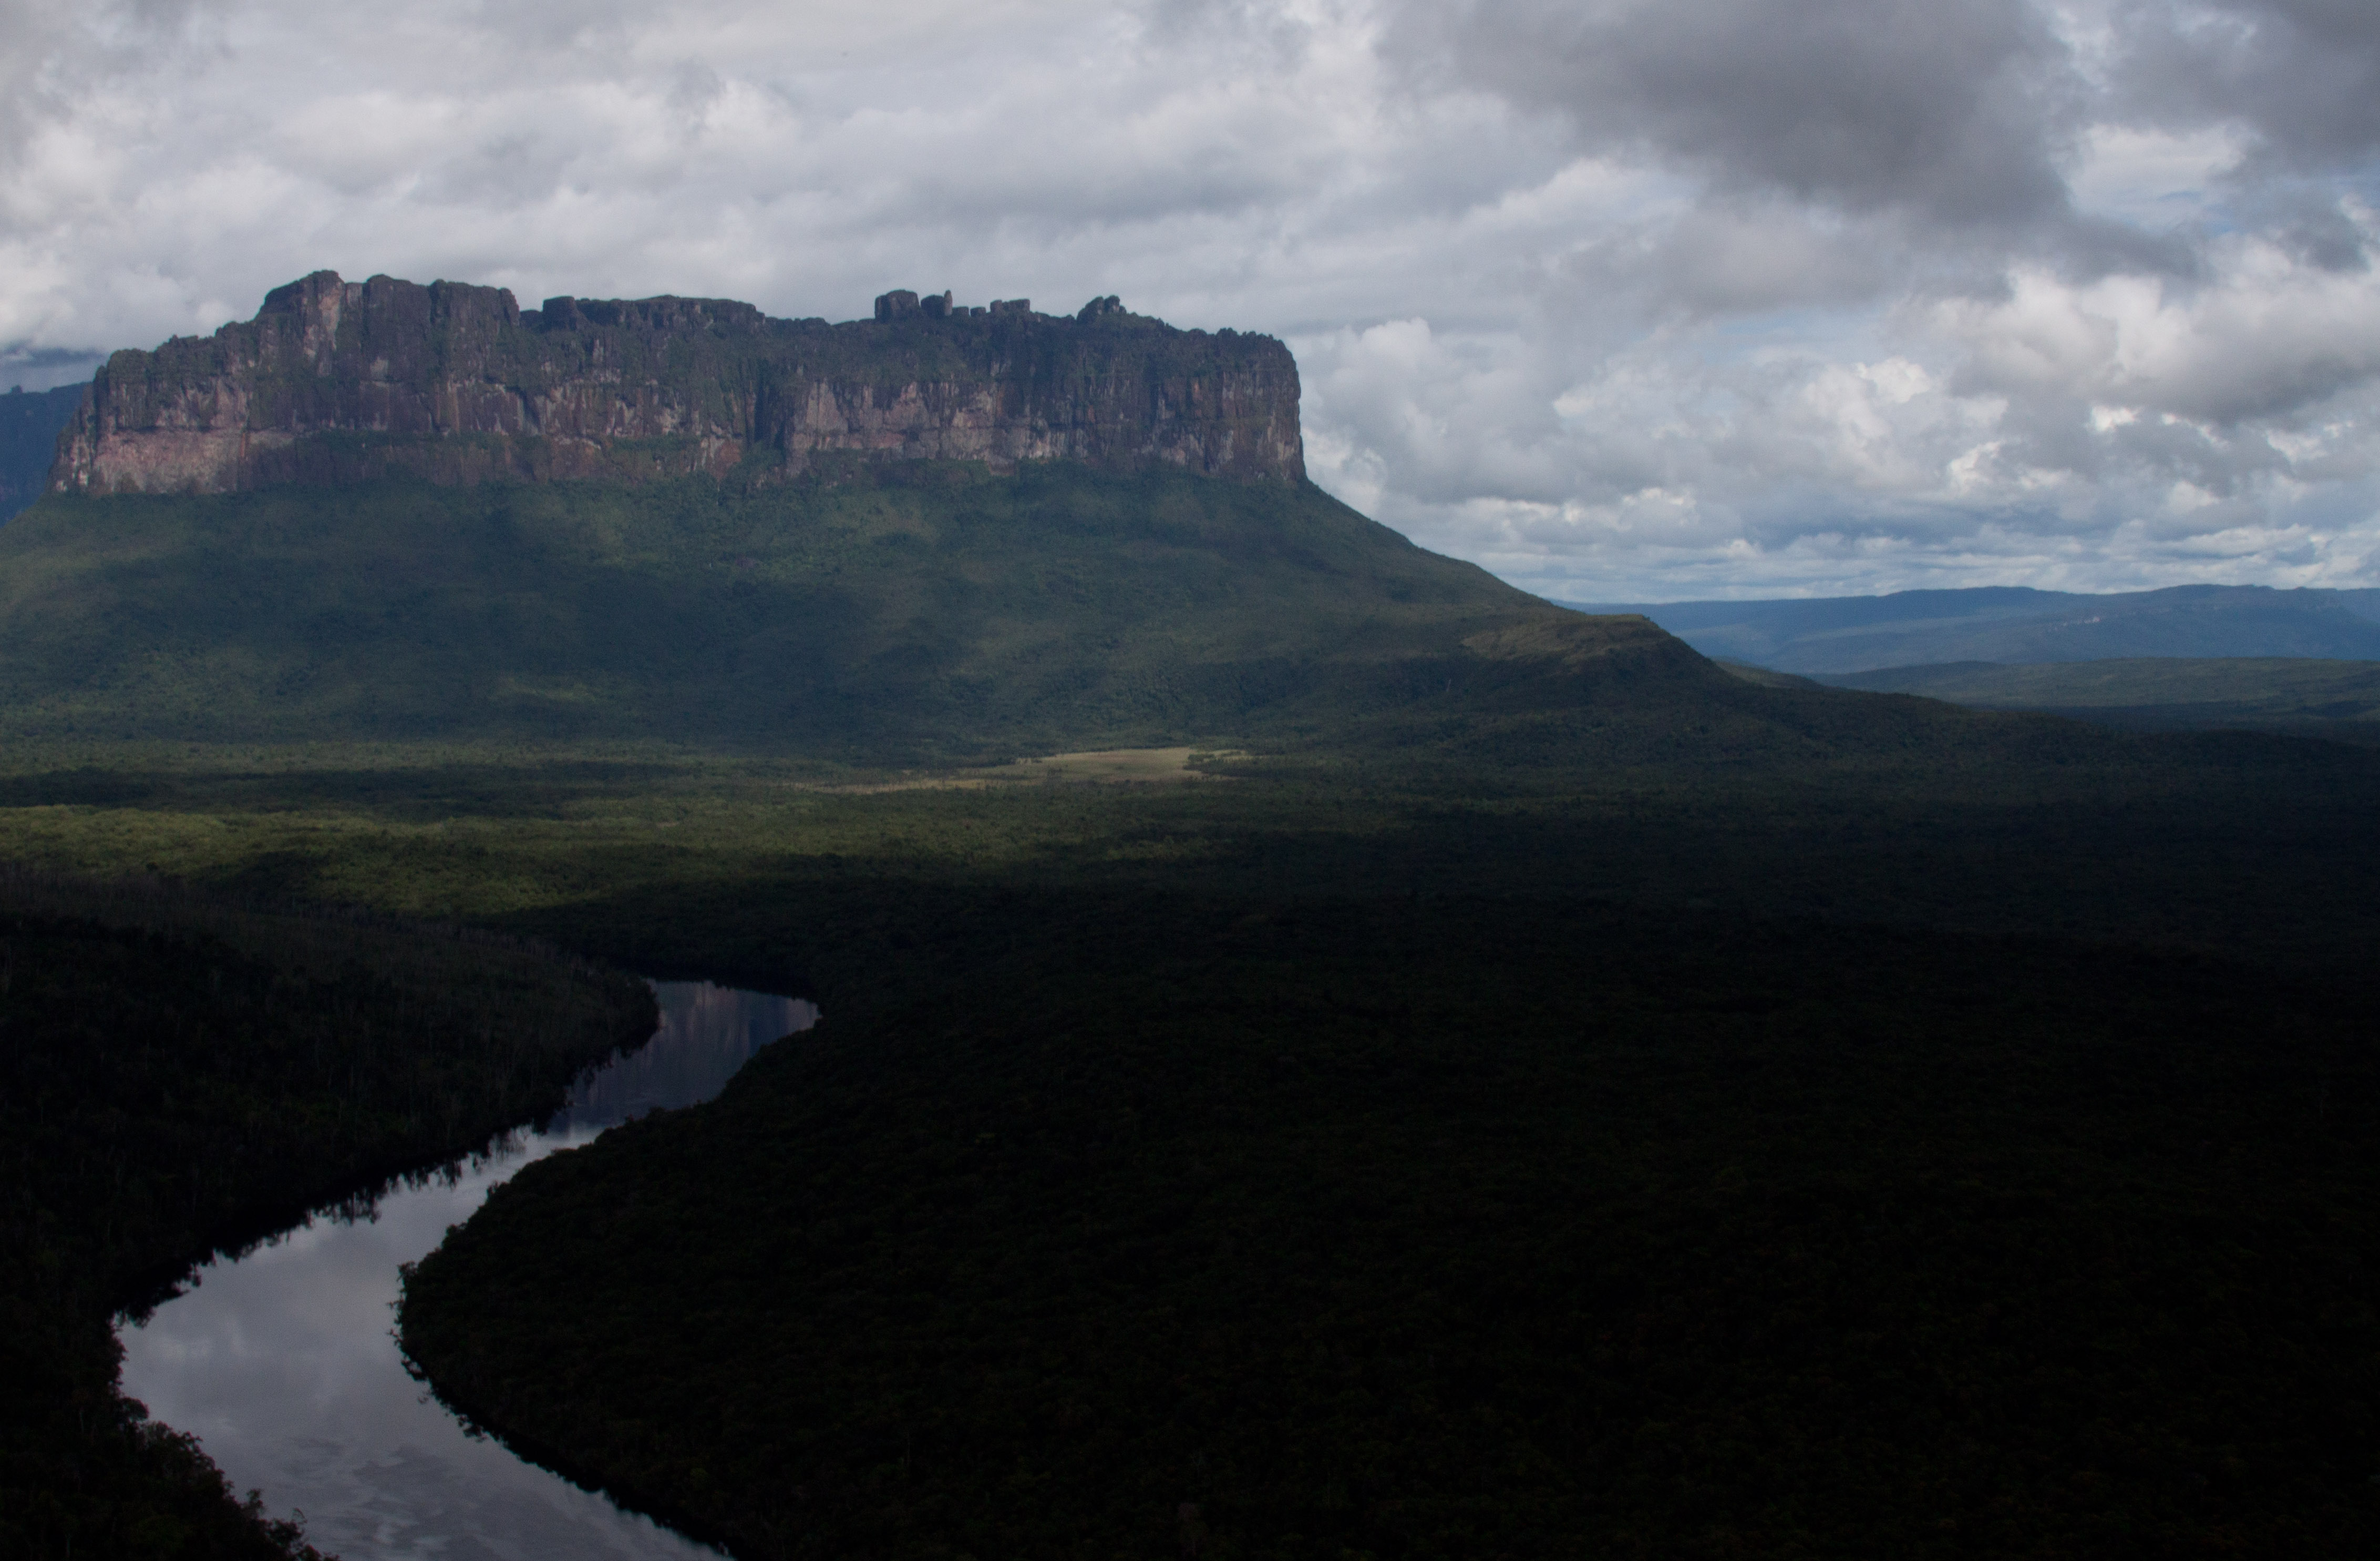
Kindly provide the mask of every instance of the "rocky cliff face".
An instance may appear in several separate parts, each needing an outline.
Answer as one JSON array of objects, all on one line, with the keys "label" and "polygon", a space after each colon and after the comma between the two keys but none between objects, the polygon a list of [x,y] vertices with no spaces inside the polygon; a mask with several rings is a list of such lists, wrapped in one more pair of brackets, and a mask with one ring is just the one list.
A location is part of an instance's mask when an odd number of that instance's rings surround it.
[{"label": "rocky cliff face", "polygon": [[273,291],[253,321],[111,358],[60,441],[49,487],[63,493],[203,493],[408,474],[439,482],[584,478],[643,479],[741,470],[766,481],[848,457],[981,459],[1001,470],[1026,460],[1066,459],[1114,470],[1160,464],[1241,481],[1304,478],[1295,362],[1282,344],[1267,336],[1178,330],[1100,299],[1075,318],[1035,314],[1019,299],[983,310],[888,293],[870,322],[779,321],[736,301],[664,298],[625,302],[554,299],[523,311],[505,289],[377,277],[358,285],[325,271]]}]

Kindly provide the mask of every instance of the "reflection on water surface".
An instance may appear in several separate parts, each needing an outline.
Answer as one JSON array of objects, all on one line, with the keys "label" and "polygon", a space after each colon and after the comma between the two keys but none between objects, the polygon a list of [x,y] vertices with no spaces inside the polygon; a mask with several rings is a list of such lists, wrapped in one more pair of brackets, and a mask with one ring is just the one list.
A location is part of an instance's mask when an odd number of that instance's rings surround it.
[{"label": "reflection on water surface", "polygon": [[405,1372],[392,1335],[398,1265],[422,1257],[518,1166],[653,1109],[709,1100],[759,1047],[815,1023],[819,1011],[804,1001],[692,982],[655,983],[662,1023],[650,1043],[581,1079],[565,1107],[540,1132],[507,1135],[459,1173],[385,1193],[367,1214],[352,1220],[320,1214],[240,1259],[207,1264],[188,1291],[158,1308],[145,1324],[122,1327],[124,1389],[164,1422],[197,1435],[238,1490],[260,1489],[273,1514],[302,1511],[310,1543],[351,1560],[439,1557],[441,1561],[540,1561],[544,1557],[715,1558],[714,1554],[469,1433]]}]

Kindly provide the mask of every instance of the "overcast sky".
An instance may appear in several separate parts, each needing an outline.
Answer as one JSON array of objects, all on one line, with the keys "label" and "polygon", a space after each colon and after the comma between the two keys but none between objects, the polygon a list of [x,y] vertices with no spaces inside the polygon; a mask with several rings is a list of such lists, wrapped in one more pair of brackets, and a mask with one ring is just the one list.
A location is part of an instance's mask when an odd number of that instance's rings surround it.
[{"label": "overcast sky", "polygon": [[864,0],[783,4],[423,0],[370,7],[295,0],[0,0],[0,385],[86,378],[95,354],[251,316],[265,289],[315,269],[503,284],[522,297],[706,294],[842,320],[896,285],[1070,310],[1102,293],[1180,324],[1271,331],[1297,352],[1315,479],[1415,539],[1553,596],[1589,601],[1840,593],[1991,582],[2114,591],[2190,581],[2380,586],[2380,5],[2369,0],[2040,5],[2022,0]]}]

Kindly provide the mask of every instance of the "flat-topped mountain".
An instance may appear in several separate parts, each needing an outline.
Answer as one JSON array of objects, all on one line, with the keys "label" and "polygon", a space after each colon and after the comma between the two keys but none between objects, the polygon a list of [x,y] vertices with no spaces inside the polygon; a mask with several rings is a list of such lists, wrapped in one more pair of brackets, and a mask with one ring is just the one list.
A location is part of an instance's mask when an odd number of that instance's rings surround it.
[{"label": "flat-topped mountain", "polygon": [[0,732],[30,738],[663,740],[898,761],[1219,739],[1293,742],[1391,730],[1430,743],[1493,723],[1620,703],[1639,738],[1660,741],[1688,705],[1707,730],[1753,692],[1641,618],[1582,618],[1423,548],[1342,506],[1305,478],[1294,359],[1269,336],[1177,329],[1099,298],[1071,317],[893,290],[861,322],[771,319],[746,303],[673,298],[602,302],[557,297],[526,311],[503,289],[317,274],[271,293],[255,319],[109,360],[63,435],[46,496],[0,530]]},{"label": "flat-topped mountain", "polygon": [[461,486],[492,479],[652,479],[740,472],[762,481],[800,476],[826,459],[916,457],[983,461],[995,470],[1055,458],[1111,470],[1165,468],[1243,481],[1304,479],[1296,364],[1283,345],[1265,335],[1180,330],[1101,298],[1071,318],[1033,312],[1024,299],[973,309],[901,290],[877,299],[876,319],[841,323],[771,318],[745,302],[667,297],[630,301],[556,298],[522,311],[508,290],[441,281],[426,287],[385,276],[353,284],[326,270],[272,291],[253,320],[110,358],[60,443],[49,486],[57,494],[209,494],[406,476]]},{"label": "flat-topped mountain", "polygon": [[897,762],[1184,742],[1415,749],[1565,763],[1812,754],[1867,741],[1852,695],[1753,689],[1641,617],[1578,616],[1420,547],[1337,502],[1304,476],[1294,360],[1269,336],[1179,330],[1099,298],[1071,318],[891,291],[868,321],[774,320],[747,304],[674,298],[601,302],[557,297],[526,311],[503,289],[317,274],[272,293],[253,320],[109,360],[60,440],[47,495],[0,530],[0,734],[29,739],[666,741]]}]

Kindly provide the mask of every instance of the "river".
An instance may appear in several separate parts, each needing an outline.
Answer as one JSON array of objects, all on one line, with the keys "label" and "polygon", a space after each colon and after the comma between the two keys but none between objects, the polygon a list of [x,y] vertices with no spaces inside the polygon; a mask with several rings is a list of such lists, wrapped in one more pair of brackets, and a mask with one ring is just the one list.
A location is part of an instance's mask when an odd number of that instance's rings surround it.
[{"label": "river", "polygon": [[393,1335],[399,1265],[424,1256],[499,1183],[529,1161],[590,1141],[606,1128],[650,1110],[709,1100],[759,1047],[816,1022],[818,1009],[805,1001],[693,982],[655,982],[662,1026],[648,1044],[580,1079],[563,1112],[538,1130],[506,1134],[452,1174],[432,1174],[381,1195],[367,1212],[322,1211],[240,1257],[205,1264],[187,1288],[140,1323],[121,1325],[124,1389],[160,1421],[195,1435],[240,1493],[257,1489],[273,1516],[302,1515],[309,1542],[348,1561],[537,1561],[562,1556],[644,1561],[717,1561],[717,1554],[514,1456],[494,1441],[470,1433],[407,1373]]}]

